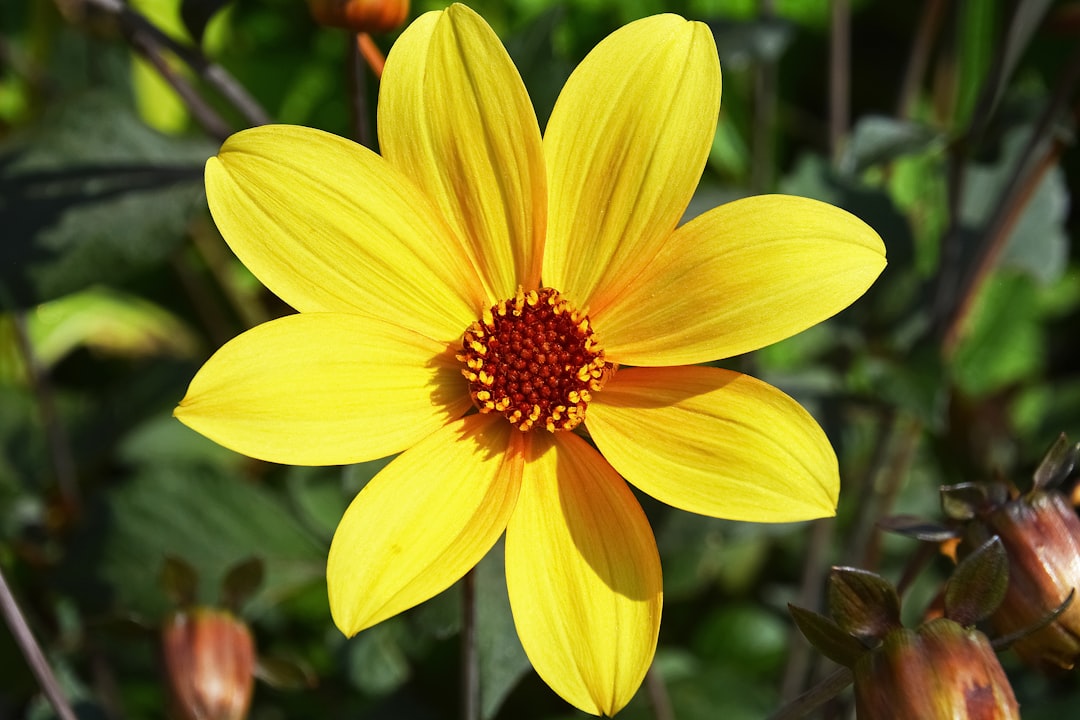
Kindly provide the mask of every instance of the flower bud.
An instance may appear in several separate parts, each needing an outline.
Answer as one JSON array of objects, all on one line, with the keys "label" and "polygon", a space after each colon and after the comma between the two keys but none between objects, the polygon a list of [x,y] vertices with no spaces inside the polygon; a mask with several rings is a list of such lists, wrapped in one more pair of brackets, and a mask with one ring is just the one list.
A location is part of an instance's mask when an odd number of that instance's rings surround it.
[{"label": "flower bud", "polygon": [[[998,507],[982,518],[987,530],[999,536],[1007,552],[1010,582],[1003,602],[991,619],[997,632],[1006,635],[1036,626],[1062,604],[1075,587],[1080,594],[1080,519],[1060,491],[1036,491]],[[1071,669],[1080,655],[1080,602],[1074,601],[1052,622],[1015,642],[1012,647],[1026,663],[1046,670]]]},{"label": "flower bud", "polygon": [[344,28],[356,33],[380,33],[394,30],[405,22],[409,12],[409,0],[308,0],[309,11],[316,22],[325,26]]},{"label": "flower bud", "polygon": [[1017,702],[1004,672],[986,636],[975,628],[966,628],[948,618],[936,618],[915,629],[897,628],[888,633],[880,646],[859,658],[853,668],[856,715],[861,720],[873,720],[881,718],[919,718],[923,720],[1006,720],[1020,717]]},{"label": "flower bud", "polygon": [[253,690],[255,663],[254,644],[249,630],[243,622],[227,611],[203,608],[175,613],[166,621],[162,631],[163,650],[165,669],[172,696],[175,716],[183,720],[243,720],[247,715]]}]

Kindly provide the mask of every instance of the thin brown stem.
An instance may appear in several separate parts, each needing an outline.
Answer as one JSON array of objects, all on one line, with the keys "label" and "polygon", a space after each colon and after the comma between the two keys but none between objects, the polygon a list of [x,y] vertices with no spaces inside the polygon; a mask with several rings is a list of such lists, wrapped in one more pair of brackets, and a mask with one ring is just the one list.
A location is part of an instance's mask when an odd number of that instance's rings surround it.
[{"label": "thin brown stem", "polygon": [[929,58],[942,24],[945,6],[944,0],[926,0],[912,43],[912,47],[899,94],[896,113],[899,118],[905,119],[910,117],[914,109],[915,102],[929,63]]},{"label": "thin brown stem", "polygon": [[[753,193],[762,193],[768,191],[772,184],[773,147],[777,110],[776,88],[777,84],[777,65],[771,58],[757,61],[754,71],[754,101],[753,106],[754,118],[751,143],[751,171],[750,186]],[[759,19],[770,19],[774,14],[773,0],[759,0]]]},{"label": "thin brown stem", "polygon": [[113,16],[129,37],[139,36],[142,42],[155,48],[159,56],[163,49],[172,53],[184,63],[200,78],[242,115],[249,125],[254,126],[268,124],[271,120],[269,115],[246,89],[229,73],[222,67],[206,58],[199,48],[179,42],[156,26],[145,17],[120,0],[80,0],[85,5],[97,11]]},{"label": "thin brown stem", "polygon": [[[819,607],[827,575],[828,553],[833,541],[834,523],[833,519],[821,519],[812,523],[809,529],[806,553],[803,566],[804,570],[800,591],[796,604],[807,608]],[[781,698],[790,698],[795,696],[803,686],[812,662],[814,650],[797,632],[793,630],[793,641],[790,645],[780,692]]]},{"label": "thin brown stem", "polygon": [[652,709],[655,720],[675,720],[675,713],[665,681],[656,669],[655,660],[647,671],[645,679],[646,692]]},{"label": "thin brown stem", "polygon": [[173,89],[182,100],[198,123],[210,135],[223,142],[233,132],[226,121],[198,93],[188,80],[174,70],[162,52],[162,48],[153,35],[140,28],[129,33],[129,41],[134,49],[151,63],[158,73]]},{"label": "thin brown stem", "polygon": [[76,720],[76,716],[59,685],[54,673],[25,619],[11,590],[0,568],[0,610],[29,666],[39,683],[46,697],[56,713],[63,720]]},{"label": "thin brown stem", "polygon": [[[1080,82],[1080,50],[1076,50],[1060,76],[1053,95],[1033,129],[1009,182],[999,196],[995,211],[983,232],[980,247],[975,261],[961,280],[960,289],[946,316],[941,336],[943,352],[947,356],[952,354],[960,340],[977,296],[998,263],[1012,231],[1045,175],[1057,162],[1064,149],[1064,141],[1055,135],[1055,128]],[[1080,108],[1073,108],[1074,115],[1080,112]]]},{"label": "thin brown stem", "polygon": [[771,715],[768,720],[793,720],[804,717],[835,697],[853,682],[852,672],[847,668],[839,668],[816,685],[800,695]]}]

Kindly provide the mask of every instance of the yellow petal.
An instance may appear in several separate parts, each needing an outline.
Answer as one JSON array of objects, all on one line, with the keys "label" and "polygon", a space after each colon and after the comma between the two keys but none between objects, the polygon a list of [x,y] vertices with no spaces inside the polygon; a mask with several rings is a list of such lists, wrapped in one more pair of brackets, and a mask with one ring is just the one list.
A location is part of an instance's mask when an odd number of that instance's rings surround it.
[{"label": "yellow petal", "polygon": [[838,463],[829,441],[817,423],[797,402],[768,384],[742,374],[710,367],[620,369],[588,407],[586,425],[603,456],[633,485],[669,505],[700,514],[729,519],[760,522],[786,522],[834,515],[839,488]]},{"label": "yellow petal", "polygon": [[613,302],[591,315],[608,356],[614,361],[634,365],[670,365],[693,364],[744,353],[786,338],[826,319],[848,306],[868,289],[886,265],[885,248],[879,236],[860,219],[832,205],[800,197],[773,195],[746,198],[717,207],[676,230],[659,254]]},{"label": "yellow petal", "polygon": [[463,250],[416,186],[379,156],[357,144],[314,129],[289,126],[265,126],[236,133],[225,142],[218,156],[206,162],[206,184],[209,207],[222,234],[241,261],[276,295],[301,312],[367,312],[429,336],[448,341],[459,336],[485,302],[478,279]]},{"label": "yellow petal", "polygon": [[247,455],[274,462],[307,465],[345,464],[375,459],[399,452],[465,412],[470,402],[459,365],[445,343],[438,343],[414,332],[366,316],[329,313],[306,313],[273,320],[242,334],[218,350],[198,372],[175,413],[182,422],[219,443]]},{"label": "yellow petal", "polygon": [[498,38],[481,17],[465,6],[454,4],[445,11],[426,14],[413,23],[394,44],[383,72],[379,103],[379,135],[382,155],[413,179],[431,197],[460,238],[465,239],[470,259],[475,263],[488,291],[489,305],[512,295],[519,284],[538,287],[546,216],[545,172],[538,124],[524,84]]},{"label": "yellow petal", "polygon": [[544,258],[544,284],[558,289],[577,304],[598,312],[633,283],[636,273],[649,262],[682,216],[699,179],[713,139],[719,108],[721,82],[717,53],[710,30],[702,23],[688,22],[673,14],[647,18],[622,27],[598,45],[571,75],[554,108],[544,140],[548,172],[549,202],[548,238]]},{"label": "yellow petal", "polygon": [[627,485],[585,441],[572,433],[534,433],[518,503],[506,532],[506,574],[511,607],[521,642],[535,670],[561,697],[587,713],[613,715],[633,697],[651,663],[656,647],[662,604],[662,582],[659,556],[647,519]]},{"label": "yellow petal", "polygon": [[326,571],[331,614],[338,628],[348,637],[428,599],[456,582],[485,555],[503,533],[517,498],[523,461],[523,437],[500,417],[474,414],[444,427],[395,459],[360,492],[343,516],[331,544]]}]

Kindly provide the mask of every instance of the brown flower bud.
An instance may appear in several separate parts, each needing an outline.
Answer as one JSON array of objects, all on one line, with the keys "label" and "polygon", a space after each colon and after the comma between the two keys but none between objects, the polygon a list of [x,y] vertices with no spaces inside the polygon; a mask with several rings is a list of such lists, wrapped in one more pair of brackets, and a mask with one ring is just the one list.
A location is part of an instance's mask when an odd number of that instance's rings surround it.
[{"label": "brown flower bud", "polygon": [[880,646],[859,658],[853,669],[857,718],[861,720],[888,718],[919,718],[923,720],[1006,720],[1020,717],[1017,702],[1007,678],[986,636],[975,628],[966,628],[948,618],[937,618],[915,629],[897,628],[888,633]]},{"label": "brown flower bud", "polygon": [[309,11],[316,22],[325,26],[344,28],[356,33],[380,33],[394,30],[405,22],[409,12],[409,0],[308,0]]},{"label": "brown flower bud", "polygon": [[[1003,602],[991,619],[997,632],[1006,635],[1036,626],[1063,603],[1075,587],[1080,594],[1080,519],[1060,491],[1036,491],[996,508],[983,518],[988,531],[997,534],[1005,547],[1008,558],[1009,585]],[[1080,602],[1073,601],[1054,621],[1017,641],[1012,647],[1026,663],[1047,670],[1072,668],[1080,654]]]},{"label": "brown flower bud", "polygon": [[183,720],[243,720],[247,715],[253,690],[255,659],[254,644],[249,630],[245,624],[227,611],[203,608],[174,613],[165,623],[162,632],[163,652],[166,675],[172,696],[175,716]]}]

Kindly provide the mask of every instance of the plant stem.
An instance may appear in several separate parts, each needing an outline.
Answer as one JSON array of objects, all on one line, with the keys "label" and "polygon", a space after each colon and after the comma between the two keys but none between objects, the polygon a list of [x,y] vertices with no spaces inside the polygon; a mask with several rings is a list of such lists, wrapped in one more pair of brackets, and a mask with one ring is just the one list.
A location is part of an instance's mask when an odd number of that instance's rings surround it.
[{"label": "plant stem", "polygon": [[850,52],[851,48],[850,25],[850,6],[848,0],[832,0],[831,6],[829,70],[829,145],[830,155],[834,166],[838,165],[844,146],[844,139],[848,130],[850,110]]},{"label": "plant stem", "polygon": [[462,605],[463,605],[461,658],[462,662],[462,720],[479,720],[480,711],[479,661],[476,637],[476,598],[475,585],[476,569],[472,568],[463,578],[463,590]]},{"label": "plant stem", "polygon": [[27,623],[7,583],[2,571],[0,569],[0,609],[15,639],[52,707],[61,720],[76,720],[76,715],[70,706],[59,685],[58,681]]}]

